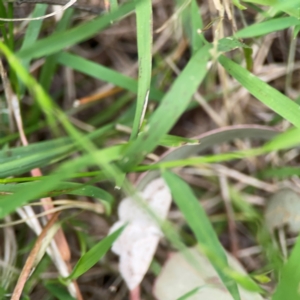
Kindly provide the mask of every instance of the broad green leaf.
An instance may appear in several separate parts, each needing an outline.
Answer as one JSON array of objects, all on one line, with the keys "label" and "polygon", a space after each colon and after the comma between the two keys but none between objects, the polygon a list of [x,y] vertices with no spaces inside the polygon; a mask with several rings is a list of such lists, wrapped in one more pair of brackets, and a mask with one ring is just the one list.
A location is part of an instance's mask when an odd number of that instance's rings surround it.
[{"label": "broad green leaf", "polygon": [[125,227],[123,226],[108,236],[106,237],[94,246],[79,259],[68,279],[75,279],[77,278],[86,272],[96,264],[106,253],[109,250],[113,243],[118,237],[122,232]]},{"label": "broad green leaf", "polygon": [[207,62],[210,56],[209,51],[211,45],[207,45],[202,48],[192,57],[187,65],[174,82],[169,92],[165,96],[156,111],[152,115],[144,131],[138,137],[135,141],[131,143],[125,151],[123,160],[121,162],[126,169],[140,162],[146,154],[152,151],[159,143],[162,138],[172,127],[187,107],[194,93],[203,79],[207,72],[206,67]]},{"label": "broad green leaf", "polygon": [[56,33],[50,36],[40,40],[33,44],[21,50],[17,54],[17,56],[22,59],[28,59],[37,58],[48,55],[53,54],[67,47],[71,46],[89,38],[105,28],[111,24],[111,22],[115,21],[125,16],[129,13],[133,11],[134,7],[134,3],[130,2],[121,6],[117,10],[103,16],[102,15],[91,21],[85,23],[66,31],[62,32]]},{"label": "broad green leaf", "polygon": [[[225,266],[228,266],[226,254],[204,210],[188,185],[176,175],[168,171],[164,171],[162,175],[171,190],[174,200],[180,210],[183,214],[188,224],[194,233],[199,244],[205,247],[206,251],[211,253],[220,259]],[[235,282],[209,257],[208,257],[219,275],[222,281],[235,300],[240,298],[237,286]]]},{"label": "broad green leaf", "polygon": [[284,265],[280,275],[280,280],[275,291],[274,295],[272,296],[272,300],[295,299],[300,299],[299,287],[300,275],[299,256],[300,258],[300,238],[299,236],[296,243],[294,246],[290,256],[286,264]]},{"label": "broad green leaf", "polygon": [[222,55],[219,57],[219,61],[229,74],[232,76],[255,97],[274,111],[283,117],[297,127],[300,128],[300,106],[274,88],[258,78],[254,75],[236,63],[226,57]]},{"label": "broad green leaf", "polygon": [[136,22],[137,34],[138,56],[139,68],[138,89],[135,113],[131,135],[129,140],[135,140],[140,128],[146,111],[150,88],[151,81],[152,59],[152,0],[135,0],[136,8]]},{"label": "broad green leaf", "polygon": [[[103,66],[96,63],[75,55],[67,53],[61,52],[57,57],[57,61],[61,64],[71,68],[82,73],[90,76],[97,79],[109,82],[115,85],[123,88],[136,94],[138,88],[136,80],[122,74],[118,72]],[[151,99],[160,100],[163,95],[160,91],[154,89],[150,89],[150,95],[149,95]]]},{"label": "broad green leaf", "polygon": [[259,23],[254,24],[242,29],[235,34],[236,39],[237,38],[246,38],[255,37],[268,34],[269,33],[285,29],[300,24],[300,20],[294,17],[283,17],[279,18],[273,19]]}]

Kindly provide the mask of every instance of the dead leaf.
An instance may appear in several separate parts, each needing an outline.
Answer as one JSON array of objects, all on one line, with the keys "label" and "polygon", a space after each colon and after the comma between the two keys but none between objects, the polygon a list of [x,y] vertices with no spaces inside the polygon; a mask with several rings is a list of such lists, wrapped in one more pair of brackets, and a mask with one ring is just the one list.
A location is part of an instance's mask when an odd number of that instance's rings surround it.
[{"label": "dead leaf", "polygon": [[171,194],[169,189],[162,178],[160,178],[150,182],[146,187],[143,192],[139,194],[148,209],[142,207],[140,203],[136,200],[131,198],[125,198],[120,204],[118,208],[119,221],[114,224],[110,230],[111,233],[127,223],[127,226],[113,245],[112,251],[120,256],[119,270],[129,289],[132,290],[139,285],[147,271],[155,253],[159,240],[163,235],[157,223],[150,214],[149,210],[153,212],[161,220],[165,219],[169,210],[171,202]]}]

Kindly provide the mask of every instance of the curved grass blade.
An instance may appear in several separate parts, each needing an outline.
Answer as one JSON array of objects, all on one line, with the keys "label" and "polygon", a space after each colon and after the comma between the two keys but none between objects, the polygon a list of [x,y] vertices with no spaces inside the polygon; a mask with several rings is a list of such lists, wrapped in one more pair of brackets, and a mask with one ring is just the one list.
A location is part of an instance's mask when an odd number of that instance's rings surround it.
[{"label": "curved grass blade", "polygon": [[46,38],[42,39],[31,45],[17,52],[17,56],[22,59],[28,59],[37,58],[55,53],[67,47],[73,46],[73,45],[89,38],[105,28],[111,24],[111,22],[115,21],[125,16],[134,10],[134,3],[130,2],[120,7],[116,10],[106,15],[97,18],[91,21],[85,23],[66,31],[62,32],[56,33]]},{"label": "curved grass blade", "polygon": [[[211,252],[214,256],[218,257],[223,264],[228,267],[227,257],[223,248],[219,241],[217,236],[204,210],[188,185],[176,175],[168,171],[164,171],[162,175],[169,187],[172,193],[175,202],[185,217],[186,221],[194,233],[199,244],[205,247],[206,251]],[[224,284],[235,300],[236,299],[240,299],[238,288],[234,280],[224,273],[225,272],[208,256],[212,264],[218,273]]]},{"label": "curved grass blade", "polygon": [[281,17],[283,18],[278,18],[255,24],[242,29],[235,34],[234,36],[237,38],[248,38],[255,37],[268,34],[269,33],[285,29],[300,24],[300,20],[294,17]]},{"label": "curved grass blade", "polygon": [[137,100],[136,105],[135,114],[130,140],[134,140],[137,136],[142,123],[146,108],[147,108],[148,97],[150,88],[151,79],[152,57],[152,4],[151,0],[135,0],[136,6],[137,38],[138,50],[139,72]]},{"label": "curved grass blade", "polygon": [[38,167],[42,167],[60,159],[64,158],[71,153],[74,148],[73,144],[72,145],[64,146],[57,149],[48,150],[41,153],[34,153],[30,155],[27,155],[23,157],[18,159],[14,158],[5,160],[1,165],[0,173],[0,177],[5,177],[19,175]]},{"label": "curved grass blade", "polygon": [[49,150],[50,147],[54,149],[55,149],[59,148],[63,146],[67,146],[71,144],[71,139],[69,138],[61,138],[53,140],[31,144],[25,147],[18,147],[0,150],[0,163],[5,163],[6,161],[18,159],[35,154],[36,153],[40,152],[40,153],[46,150]]},{"label": "curved grass blade", "polygon": [[[137,93],[138,85],[136,80],[122,74],[111,69],[105,67],[96,63],[75,55],[68,53],[63,52],[58,55],[57,60],[60,64],[64,65],[82,73],[98,79],[104,81],[109,82],[115,85],[123,88],[134,93]],[[155,89],[151,89],[149,97],[155,100],[161,100],[163,93]]]},{"label": "curved grass blade", "polygon": [[[81,195],[99,199],[105,207],[108,214],[111,212],[111,206],[113,202],[113,197],[109,193],[102,189],[97,187],[84,184],[69,182],[61,182],[56,185],[55,189],[49,191],[45,191],[37,198],[48,197],[52,197],[65,194],[76,195]],[[26,187],[34,189],[42,183],[40,182],[27,182],[29,183],[13,184],[0,184],[0,193],[15,193],[19,192],[22,188]]]},{"label": "curved grass blade", "polygon": [[220,63],[232,77],[233,77],[254,96],[263,103],[278,114],[290,122],[297,127],[300,128],[300,106],[284,95],[242,67],[236,63],[226,57],[222,55],[218,58]]}]

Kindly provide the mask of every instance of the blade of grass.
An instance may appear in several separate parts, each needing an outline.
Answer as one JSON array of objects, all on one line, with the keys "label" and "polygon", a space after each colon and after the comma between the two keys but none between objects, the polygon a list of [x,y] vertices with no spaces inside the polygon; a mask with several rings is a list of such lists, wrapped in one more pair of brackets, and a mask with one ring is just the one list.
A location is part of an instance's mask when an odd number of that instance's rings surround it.
[{"label": "blade of grass", "polygon": [[152,58],[152,4],[151,0],[135,0],[136,6],[136,20],[138,52],[139,72],[138,85],[138,89],[135,113],[131,135],[129,140],[134,140],[137,136],[142,123],[146,108],[147,108],[148,97],[149,93],[151,80]]},{"label": "blade of grass", "polygon": [[[71,160],[61,164],[59,166],[52,175],[44,177],[39,183],[41,184],[35,186],[35,189],[32,189],[31,186],[22,186],[19,191],[11,195],[6,195],[1,197],[0,219],[12,212],[17,208],[27,203],[28,202],[38,198],[42,194],[49,191],[53,190],[60,185],[61,181],[72,177],[76,171],[90,165],[94,165],[98,162],[104,161],[108,164],[113,160],[117,160],[121,158],[121,154],[120,147],[113,147],[111,148],[106,148],[97,152],[98,153],[87,154],[75,160]],[[114,178],[115,174],[111,174],[109,178]]]},{"label": "blade of grass", "polygon": [[299,257],[300,255],[300,238],[298,237],[297,241],[287,262],[282,268],[281,277],[278,285],[273,296],[272,295],[272,300],[293,299],[300,299],[299,287],[300,275]]},{"label": "blade of grass", "polygon": [[[213,163],[256,156],[265,154],[272,151],[292,148],[300,144],[300,130],[296,128],[293,128],[283,133],[278,135],[272,140],[261,147],[249,149],[241,151],[232,152],[219,154],[188,158],[188,156],[198,153],[202,150],[206,149],[215,144],[219,144],[223,141],[228,141],[238,137],[236,136],[230,136],[229,132],[220,132],[217,134],[211,136],[206,140],[200,140],[201,142],[199,146],[193,146],[194,148],[187,148],[184,146],[175,150],[174,153],[170,153],[168,159],[163,158],[163,161],[150,165],[144,166],[139,166],[133,169],[136,171],[144,171],[162,168],[171,168],[183,166],[194,165],[205,163]],[[251,129],[247,131],[247,135],[245,131],[245,137],[253,136],[255,133],[259,134],[259,132],[253,128],[251,133]],[[262,132],[260,138],[262,138],[268,131]],[[271,138],[276,132],[269,132]],[[179,157],[187,157],[179,160],[174,160]],[[199,151],[195,151],[196,148]]]},{"label": "blade of grass", "polygon": [[0,177],[5,177],[19,175],[38,167],[42,167],[64,158],[72,152],[72,149],[74,152],[74,148],[71,144],[71,146],[64,146],[56,149],[46,150],[41,153],[34,153],[18,159],[12,158],[14,159],[8,159],[4,161],[1,165],[0,173]]},{"label": "blade of grass", "polygon": [[236,63],[226,57],[222,55],[218,58],[220,63],[232,77],[233,77],[254,96],[263,103],[278,114],[290,122],[297,127],[300,128],[300,106],[274,88],[269,85],[261,80],[251,73]]},{"label": "blade of grass", "polygon": [[268,34],[269,33],[285,29],[300,24],[300,20],[294,17],[283,17],[279,18],[273,19],[260,23],[257,23],[242,29],[238,31],[235,35],[236,38],[248,38],[255,37]]},{"label": "blade of grass", "polygon": [[[47,57],[45,62],[43,65],[40,76],[39,81],[39,82],[43,87],[46,91],[48,91],[50,87],[53,76],[57,67],[57,62],[56,64],[57,58],[57,54],[54,54]],[[62,19],[59,22],[56,29],[56,32],[61,32],[65,31],[68,27],[71,21],[74,11],[73,9],[69,9],[64,12]]]},{"label": "blade of grass", "polygon": [[[86,184],[75,183],[71,182],[62,182],[57,185],[55,189],[52,190],[39,195],[39,198],[46,197],[52,197],[65,194],[76,195],[81,195],[85,196],[99,199],[104,205],[108,212],[110,212],[110,209],[113,202],[113,197],[109,193],[102,189],[97,187]],[[41,182],[26,182],[28,183],[14,184],[0,184],[0,192],[9,193],[16,193],[26,186],[35,189]]]},{"label": "blade of grass", "polygon": [[[8,41],[8,36],[7,31],[4,24],[6,23],[2,21],[0,23],[0,29],[5,43],[7,46],[9,42]],[[0,18],[7,18],[7,14],[6,9],[3,3],[3,1],[0,1]]]},{"label": "blade of grass", "polygon": [[[134,93],[136,93],[138,89],[138,85],[136,80],[124,75],[120,73],[88,60],[78,56],[68,53],[62,53],[58,55],[57,61],[61,64],[88,75],[95,78],[111,83],[115,85],[123,88]],[[157,100],[161,100],[163,93],[155,89],[151,89],[149,97],[152,99]]]},{"label": "blade of grass", "polygon": [[118,9],[118,0],[109,0],[110,6],[110,10],[113,11]]},{"label": "blade of grass", "polygon": [[201,15],[199,12],[199,7],[197,1],[195,0],[190,1],[190,3],[186,6],[187,1],[183,0],[175,0],[179,11],[181,7],[185,7],[180,14],[185,32],[189,40],[190,46],[192,50],[193,55],[194,54],[202,47],[205,42],[205,40],[202,33],[199,34],[199,29],[203,29],[203,24],[202,22]]},{"label": "blade of grass", "polygon": [[[35,43],[39,35],[43,20],[37,20],[35,21],[31,21],[28,26],[26,30],[22,45],[20,49],[21,51],[25,48]],[[45,14],[45,13],[47,9],[48,5],[42,4],[37,4],[32,14],[32,17],[39,17]],[[30,63],[30,59],[25,59],[22,61],[24,68],[28,69]]]},{"label": "blade of grass", "polygon": [[69,277],[66,279],[75,279],[77,278],[86,272],[98,262],[106,253],[109,250],[113,243],[118,237],[122,232],[125,227],[123,225],[122,227],[106,237],[94,246],[80,258]]},{"label": "blade of grass", "polygon": [[[0,50],[5,56],[11,68],[18,73],[19,78],[28,88],[38,102],[42,110],[45,112],[51,126],[51,128],[55,128],[55,119],[57,118],[65,130],[72,138],[76,146],[89,154],[89,162],[84,161],[86,165],[92,162],[102,168],[109,178],[113,178],[118,183],[122,177],[123,179],[123,174],[116,166],[111,164],[107,156],[96,155],[95,152],[97,149],[90,139],[77,131],[69,121],[65,114],[55,105],[50,97],[30,74],[26,71],[17,58],[10,50],[7,46],[0,42]],[[11,196],[4,196],[1,203],[0,217],[5,215],[26,202],[32,200],[32,197],[39,195],[44,190],[42,189],[54,188],[58,183],[67,174],[55,174],[55,177],[48,178],[42,181],[39,189],[32,191],[28,191],[28,188],[24,189],[27,193],[25,197],[23,193],[17,193]],[[74,166],[71,164],[68,169],[74,170]],[[129,187],[126,191],[130,192]]]},{"label": "blade of grass", "polygon": [[124,17],[128,14],[132,12],[134,8],[134,3],[130,2],[118,7],[118,10],[112,12],[106,15],[98,17],[95,19],[68,30],[62,32],[56,33],[46,38],[42,39],[31,45],[17,52],[17,56],[22,59],[30,59],[37,58],[48,55],[53,54],[67,47],[73,46],[73,45],[89,38],[105,28],[111,24],[112,22]]},{"label": "blade of grass", "polygon": [[278,168],[270,168],[263,170],[260,172],[258,174],[259,177],[266,179],[274,178],[285,179],[297,175],[295,176],[300,176],[300,171],[299,167],[282,167]]},{"label": "blade of grass", "polygon": [[[171,190],[175,202],[184,216],[188,224],[194,233],[199,244],[204,246],[207,252],[210,252],[220,259],[224,265],[228,267],[227,257],[223,248],[219,241],[217,236],[205,212],[190,188],[185,182],[176,175],[168,171],[164,171],[162,175]],[[218,273],[224,284],[235,300],[240,298],[237,286],[233,279],[224,273],[224,271],[218,267],[212,259],[208,256],[212,264]]]},{"label": "blade of grass", "polygon": [[72,297],[64,287],[59,285],[55,282],[56,283],[49,283],[45,284],[45,288],[54,296],[59,300],[76,300],[76,299]]},{"label": "blade of grass", "polygon": [[209,51],[211,45],[207,45],[202,48],[192,57],[187,65],[175,81],[170,90],[163,99],[160,105],[150,118],[149,123],[144,130],[135,141],[130,144],[126,150],[122,162],[124,168],[128,170],[130,168],[134,165],[139,163],[147,153],[151,152],[159,143],[163,136],[171,129],[188,105],[194,93],[203,79],[207,71],[205,67],[210,56]]}]

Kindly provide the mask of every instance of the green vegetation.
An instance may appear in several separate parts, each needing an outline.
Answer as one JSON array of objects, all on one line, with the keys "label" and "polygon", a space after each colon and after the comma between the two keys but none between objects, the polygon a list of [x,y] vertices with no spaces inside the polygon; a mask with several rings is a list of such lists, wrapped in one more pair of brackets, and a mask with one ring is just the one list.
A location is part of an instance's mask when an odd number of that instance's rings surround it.
[{"label": "green vegetation", "polygon": [[[0,299],[62,299],[153,299],[153,293],[159,299],[165,300],[159,281],[170,252],[179,250],[193,272],[200,274],[201,264],[190,246],[206,257],[213,277],[176,295],[177,299],[202,299],[201,294],[215,299],[219,284],[231,299],[238,300],[248,294],[251,299],[299,299],[300,251],[296,216],[292,221],[288,215],[271,227],[265,215],[272,195],[283,188],[295,191],[294,199],[283,196],[280,212],[297,211],[300,192],[299,169],[300,121],[299,49],[300,1],[259,0],[207,1],[186,0],[166,1],[135,0],[129,1],[106,0],[98,7],[78,1],[74,7],[64,10],[61,16],[19,22],[4,19],[19,18],[37,18],[49,13],[53,6],[46,1],[40,1],[33,6],[0,0],[0,78],[0,216],[1,220],[0,249]],[[161,187],[149,191],[152,180],[162,177],[173,197],[173,206],[153,199]],[[148,261],[142,271],[144,279],[130,281],[134,275],[124,275],[127,261],[139,265],[143,258]],[[137,239],[126,243],[136,247],[125,260],[121,254],[126,244],[125,233]],[[234,266],[228,252],[242,264],[243,268]],[[116,267],[117,257],[111,253],[110,248],[120,257],[120,270]],[[130,207],[126,198],[130,197],[135,204]],[[176,278],[169,285],[179,286]],[[92,9],[98,9],[98,15],[91,14]],[[150,247],[139,248],[150,241]]]}]

